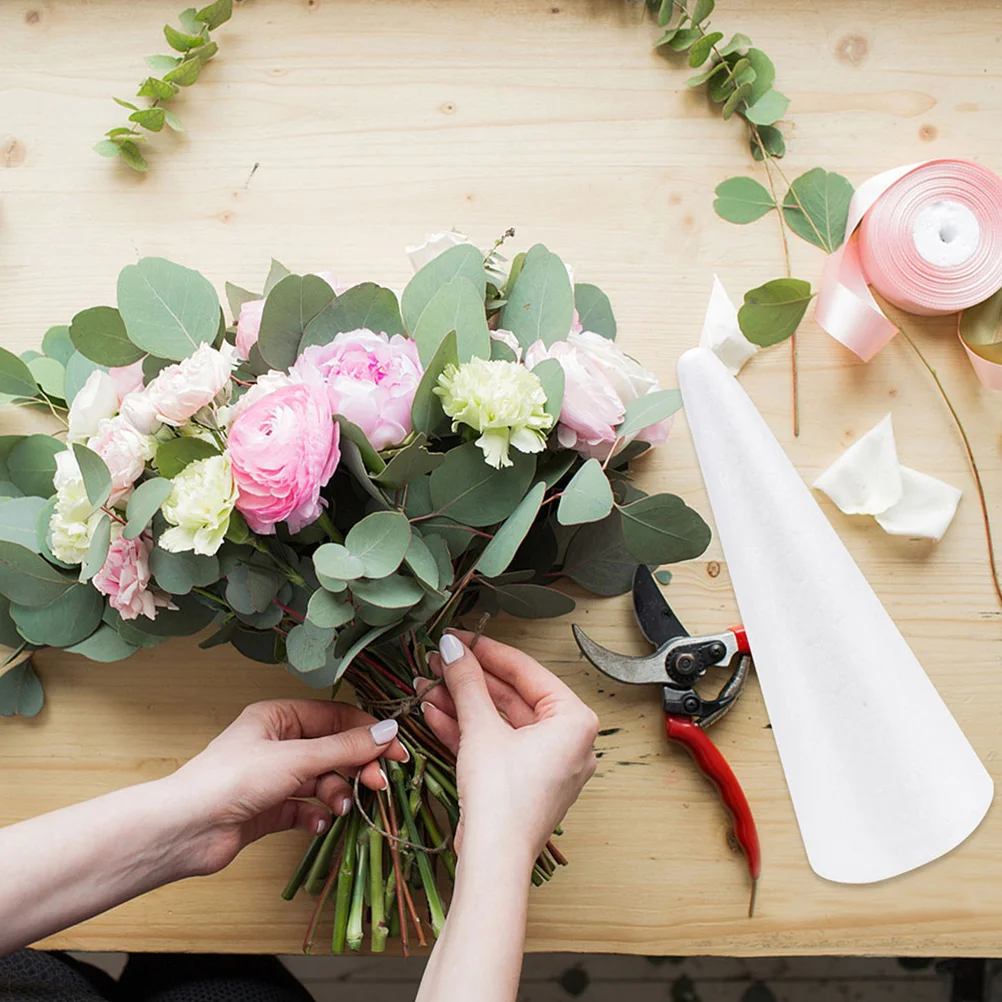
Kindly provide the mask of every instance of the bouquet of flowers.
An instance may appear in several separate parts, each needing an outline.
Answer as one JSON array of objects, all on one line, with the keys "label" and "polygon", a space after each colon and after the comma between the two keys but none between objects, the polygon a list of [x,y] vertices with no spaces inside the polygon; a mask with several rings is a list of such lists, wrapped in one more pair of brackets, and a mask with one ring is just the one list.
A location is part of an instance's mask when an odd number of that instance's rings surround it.
[{"label": "bouquet of flowers", "polygon": [[[0,641],[13,649],[0,680],[0,711],[30,715],[43,703],[30,652],[53,645],[99,661],[116,661],[172,637],[207,632],[201,647],[230,643],[249,658],[281,665],[316,690],[350,684],[360,704],[378,716],[397,715],[409,763],[387,763],[390,788],[378,794],[362,790],[351,813],[312,841],[284,894],[288,899],[302,887],[318,897],[307,948],[326,900],[335,901],[334,951],[360,947],[368,914],[371,949],[382,950],[389,935],[437,933],[444,920],[443,893],[456,864],[449,838],[460,818],[453,759],[420,719],[412,685],[444,628],[465,615],[561,616],[575,607],[560,584],[569,580],[601,596],[626,592],[639,562],[654,566],[699,556],[711,536],[701,517],[673,494],[646,495],[631,483],[629,461],[666,438],[681,397],[617,347],[610,300],[594,285],[576,284],[563,260],[540,244],[506,262],[497,243],[486,253],[453,232],[410,250],[417,271],[401,294],[370,282],[342,288],[330,274],[292,274],[274,262],[261,295],[227,284],[232,326],[205,276],[162,259],[146,258],[120,272],[116,307],[94,306],[46,333],[39,352],[0,352],[0,391],[9,405],[47,409],[64,426],[60,433],[0,436]],[[536,863],[533,881],[544,882],[564,860],[551,841]]]}]

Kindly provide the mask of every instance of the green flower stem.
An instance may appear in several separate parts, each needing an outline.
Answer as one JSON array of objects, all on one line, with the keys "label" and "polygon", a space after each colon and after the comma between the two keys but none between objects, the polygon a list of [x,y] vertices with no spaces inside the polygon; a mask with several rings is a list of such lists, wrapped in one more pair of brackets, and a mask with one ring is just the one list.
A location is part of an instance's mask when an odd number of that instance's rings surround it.
[{"label": "green flower stem", "polygon": [[[437,846],[442,844],[443,838],[430,809],[427,802],[422,801],[419,811],[419,815],[427,833],[429,841]],[[457,858],[455,854],[450,848],[440,854],[444,866],[451,878],[455,880]]]},{"label": "green flower stem", "polygon": [[319,922],[320,916],[332,890],[340,869],[341,858],[339,856],[337,861],[331,869],[317,899],[311,919],[302,946],[302,952],[307,955],[311,952],[315,933]]},{"label": "green flower stem", "polygon": [[344,543],[344,537],[335,526],[328,511],[325,508],[321,513],[317,523],[327,534],[331,542],[340,543]]},{"label": "green flower stem", "polygon": [[[370,854],[364,841],[358,841],[357,845],[355,870],[350,911],[347,922],[346,937],[347,947],[357,953],[361,948],[363,937],[363,920],[364,916],[366,891],[368,886],[368,871]],[[381,899],[382,891],[380,887],[376,896]]]},{"label": "green flower stem", "polygon": [[[434,878],[427,853],[418,850],[416,854],[420,877],[427,900],[433,933],[438,938],[445,923],[445,913]],[[405,785],[404,771],[398,763],[389,761],[390,779],[403,814],[404,824],[408,840],[416,844],[422,844]]]},{"label": "green flower stem", "polygon": [[[391,902],[387,897],[387,910],[391,915],[390,933],[395,936],[400,935],[403,957],[409,956],[409,946],[403,897],[399,889],[402,882],[402,877],[398,845],[395,838],[390,838],[389,844],[393,870],[391,878],[392,886],[397,902],[397,909],[391,912]],[[392,809],[392,800],[387,790],[385,807],[382,792],[377,791],[376,796],[383,828],[393,836],[398,836],[398,831],[391,815]]]},{"label": "green flower stem", "polygon": [[441,799],[432,784],[432,780],[437,784],[439,792],[444,792],[454,801],[458,804],[459,798],[458,792],[452,781],[448,779],[436,765],[429,761],[426,768],[425,782],[428,786],[429,790],[437,799]]},{"label": "green flower stem", "polygon": [[319,894],[328,876],[331,866],[331,862],[336,848],[346,824],[346,817],[340,817],[335,819],[330,829],[323,838],[323,842],[312,863],[305,881],[306,892],[313,895]]},{"label": "green flower stem", "polygon": [[325,840],[325,833],[314,837],[308,845],[296,869],[282,893],[282,898],[291,901],[304,882],[312,864]]},{"label": "green flower stem", "polygon": [[358,834],[361,817],[357,809],[350,813],[342,858],[336,882],[334,927],[332,937],[332,953],[341,954],[345,949],[349,916],[357,857]]},{"label": "green flower stem", "polygon": [[[389,931],[386,922],[386,914],[390,907],[389,896],[389,880],[384,881],[383,868],[384,838],[382,833],[371,827],[368,833],[369,896],[371,911],[371,950],[375,953],[384,952]],[[391,872],[390,880],[394,879]]]}]

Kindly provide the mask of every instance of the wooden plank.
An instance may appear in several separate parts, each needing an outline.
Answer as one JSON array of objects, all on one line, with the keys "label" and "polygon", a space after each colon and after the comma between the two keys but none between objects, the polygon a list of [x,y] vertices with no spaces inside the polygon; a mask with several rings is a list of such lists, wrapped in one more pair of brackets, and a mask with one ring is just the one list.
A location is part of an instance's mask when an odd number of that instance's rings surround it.
[{"label": "wooden plank", "polygon": [[[783,272],[774,220],[735,228],[713,216],[712,189],[724,177],[753,171],[738,123],[723,124],[701,96],[684,91],[685,68],[649,51],[655,32],[635,4],[589,0],[412,0],[389,7],[356,0],[255,0],[219,32],[221,55],[177,105],[189,132],[156,138],[149,176],[132,175],[93,155],[90,144],[123,116],[108,97],[130,94],[176,3],[26,2],[0,5],[1,344],[17,350],[36,346],[46,328],[113,296],[118,270],[142,254],[161,254],[200,269],[213,280],[260,288],[271,254],[300,270],[331,268],[344,281],[376,278],[401,288],[410,270],[400,249],[427,231],[457,226],[482,243],[515,224],[518,248],[542,239],[612,295],[624,346],[674,385],[674,361],[696,338],[714,271],[734,295]],[[662,744],[656,697],[603,683],[577,657],[566,622],[508,623],[495,627],[566,677],[603,717],[601,770],[569,817],[563,847],[573,864],[532,898],[529,950],[723,954],[882,953],[993,955],[1002,923],[1002,833],[996,813],[952,856],[887,885],[851,889],[823,883],[807,867],[757,689],[714,732],[747,790],[761,828],[765,867],[756,919],[744,918],[747,890],[740,860],[728,850],[720,805],[685,757]],[[887,538],[874,524],[830,512],[834,523],[990,768],[997,776],[1000,616],[986,575],[983,533],[957,438],[934,391],[904,343],[895,343],[864,367],[808,322],[801,340],[803,432],[792,438],[788,347],[766,353],[749,364],[742,380],[808,480],[848,443],[892,409],[903,462],[957,484],[967,492],[956,523],[938,547]],[[1002,169],[995,2],[904,3],[726,0],[714,17],[722,30],[744,30],[776,58],[779,87],[792,98],[788,174],[821,164],[859,180],[893,164],[944,154],[970,156]],[[179,641],[120,665],[99,666],[51,652],[39,659],[50,703],[35,721],[4,721],[0,731],[0,824],[169,771],[200,748],[251,699],[303,693],[284,672]],[[225,874],[162,890],[52,939],[50,946],[99,949],[297,951],[311,907],[277,897],[303,841],[294,833],[253,846]],[[997,398],[977,385],[945,319],[908,322],[940,372],[972,434],[997,519],[1002,481]],[[734,619],[735,605],[716,541],[703,559],[677,569],[670,594],[692,630],[715,629]],[[671,489],[708,512],[683,417],[670,444],[645,465],[640,481],[647,489]],[[611,647],[637,644],[624,600],[583,600],[575,617]],[[816,278],[823,256],[798,240],[791,246],[796,274]],[[24,424],[24,415],[2,414],[0,431]]]}]

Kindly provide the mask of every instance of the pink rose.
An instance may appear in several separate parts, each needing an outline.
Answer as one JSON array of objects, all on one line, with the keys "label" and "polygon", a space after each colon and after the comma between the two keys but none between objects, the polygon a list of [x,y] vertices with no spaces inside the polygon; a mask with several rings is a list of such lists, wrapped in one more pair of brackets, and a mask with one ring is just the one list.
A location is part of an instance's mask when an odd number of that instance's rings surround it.
[{"label": "pink rose", "polygon": [[236,506],[254,532],[273,534],[275,523],[285,520],[293,533],[316,520],[322,512],[321,489],[331,477],[339,462],[339,426],[334,424],[329,399],[322,388],[306,384],[298,384],[278,389],[264,396],[241,412],[230,427],[227,446],[238,494]]},{"label": "pink rose", "polygon": [[309,384],[322,380],[328,391],[332,412],[344,417],[360,427],[376,450],[399,444],[411,431],[411,405],[423,373],[416,343],[401,335],[389,336],[364,329],[338,334],[328,345],[307,347],[291,371]]},{"label": "pink rose", "polygon": [[108,373],[112,380],[120,403],[128,394],[143,387],[143,359],[127,366],[109,368]]},{"label": "pink rose", "polygon": [[[526,350],[525,364],[531,368],[546,358],[556,358],[564,370],[565,388],[557,434],[560,445],[577,450],[583,455],[604,460],[617,437],[615,429],[623,421],[626,403],[659,389],[656,376],[624,353],[609,339],[588,331],[576,332],[572,330],[566,341],[554,343],[548,350],[540,340]],[[617,452],[635,438],[657,446],[666,441],[671,427],[670,418],[642,430],[620,442]]]},{"label": "pink rose", "polygon": [[245,360],[249,358],[251,348],[257,343],[265,302],[264,298],[256,300],[251,300],[242,304],[237,322],[235,342],[237,351],[240,358]]},{"label": "pink rose", "polygon": [[104,564],[91,581],[97,590],[108,597],[110,606],[119,612],[123,620],[134,620],[141,614],[152,621],[155,617],[157,608],[171,608],[169,597],[164,593],[150,586],[149,556],[153,547],[147,536],[129,540],[120,535],[111,544]]},{"label": "pink rose", "polygon": [[87,440],[86,445],[103,459],[111,474],[112,486],[108,504],[115,504],[130,492],[133,484],[144,471],[145,463],[153,458],[155,451],[154,440],[136,429],[124,416],[120,415],[113,418],[101,420],[96,434]]},{"label": "pink rose", "polygon": [[218,395],[229,388],[230,375],[238,361],[236,349],[226,342],[217,350],[204,343],[181,362],[166,367],[150,382],[142,392],[148,406],[151,407],[157,421],[175,427],[180,427],[202,408],[212,403]]}]

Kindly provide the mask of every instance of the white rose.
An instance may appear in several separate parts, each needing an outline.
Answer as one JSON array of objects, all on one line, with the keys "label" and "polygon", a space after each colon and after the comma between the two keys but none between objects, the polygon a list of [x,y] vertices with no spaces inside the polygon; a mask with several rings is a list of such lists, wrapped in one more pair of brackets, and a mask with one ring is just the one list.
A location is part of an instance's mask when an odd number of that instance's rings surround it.
[{"label": "white rose", "polygon": [[567,338],[568,343],[585,353],[601,370],[609,381],[621,400],[625,404],[658,388],[658,381],[655,374],[624,353],[611,340],[593,332],[587,331],[576,333],[572,331]]},{"label": "white rose", "polygon": [[122,399],[118,414],[141,434],[148,435],[152,434],[162,425],[157,417],[154,402],[146,393],[144,388],[140,388],[129,393]]},{"label": "white rose", "polygon": [[92,372],[74,398],[69,409],[67,442],[71,443],[82,442],[96,433],[101,420],[113,417],[118,409],[119,402],[113,378],[105,371],[98,369]]},{"label": "white rose", "polygon": [[166,367],[149,383],[143,392],[145,403],[160,422],[175,427],[183,425],[201,408],[210,404],[229,384],[230,374],[240,361],[237,348],[225,342],[218,350],[203,344],[182,362]]},{"label": "white rose", "polygon": [[453,231],[434,234],[428,234],[423,244],[405,247],[405,251],[409,258],[415,272],[419,271],[422,267],[447,250],[457,245],[470,243],[469,239],[463,234]]},{"label": "white rose", "polygon": [[55,455],[56,468],[54,483],[56,490],[56,503],[49,525],[49,542],[53,555],[58,559],[70,564],[81,564],[87,554],[93,532],[102,515],[88,500],[82,476],[72,450],[68,449]]},{"label": "white rose", "polygon": [[123,415],[101,421],[96,435],[87,440],[87,446],[103,459],[111,474],[112,488],[108,504],[115,504],[130,492],[133,484],[143,473],[146,462],[152,459],[155,454],[155,441],[151,436],[142,434]]},{"label": "white rose", "polygon": [[228,528],[231,513],[238,495],[227,455],[218,455],[190,463],[173,479],[173,491],[162,506],[163,516],[173,525],[160,536],[159,545],[169,552],[193,551],[198,554],[214,555],[221,545]]}]

